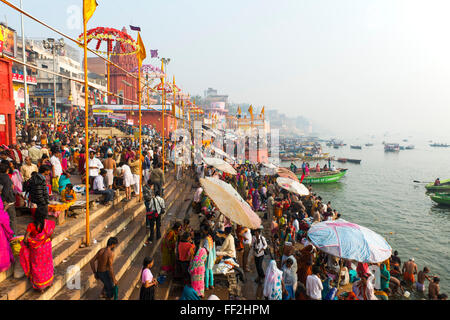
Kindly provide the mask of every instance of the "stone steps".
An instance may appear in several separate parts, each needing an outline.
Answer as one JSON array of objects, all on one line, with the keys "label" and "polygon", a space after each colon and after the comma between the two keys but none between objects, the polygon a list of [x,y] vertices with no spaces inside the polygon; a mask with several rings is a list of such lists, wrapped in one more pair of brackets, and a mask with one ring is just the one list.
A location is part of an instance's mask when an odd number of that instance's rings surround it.
[{"label": "stone steps", "polygon": [[[72,219],[63,225],[56,228],[52,242],[53,248],[53,255],[55,270],[55,276],[54,285],[41,295],[33,296],[34,290],[31,290],[31,284],[27,278],[15,279],[11,277],[12,272],[8,272],[10,276],[0,283],[0,300],[15,300],[24,295],[23,299],[47,299],[57,292],[62,284],[61,279],[65,279],[57,276],[57,268],[67,270],[63,267],[73,260],[72,255],[76,254],[79,247],[84,240],[85,232],[85,219],[81,215],[76,219]],[[136,217],[123,218],[127,212],[132,212],[136,213],[140,210],[145,211],[144,202],[138,203],[138,198],[136,197],[129,202],[110,205],[91,211],[90,218],[91,240],[96,239],[105,232],[111,236],[118,233],[121,230],[108,229],[108,224],[112,223],[114,225],[116,218],[123,222],[120,226],[123,228]],[[173,182],[174,178],[171,174],[167,180],[166,186],[168,197],[177,190]],[[84,266],[83,262],[75,259],[76,265],[80,267]],[[95,244],[87,248],[81,249],[83,252],[91,249]],[[118,201],[124,198],[124,195],[119,195]],[[24,294],[29,290],[29,294]]]},{"label": "stone steps", "polygon": [[[126,228],[117,234],[119,244],[114,251],[116,256],[114,264],[114,268],[117,280],[119,279],[129,266],[133,259],[142,247],[146,239],[145,216],[145,206],[142,210]],[[95,279],[89,264],[86,264],[81,270],[81,288],[78,290],[71,290],[66,287],[53,298],[57,300],[72,300],[79,299],[87,292],[93,288],[101,287]],[[174,203],[179,195],[175,192],[171,192],[168,198],[168,206],[170,211],[170,204]],[[174,183],[171,190],[176,190]],[[93,256],[98,252],[96,250]],[[102,287],[98,290],[101,291]],[[98,291],[97,298],[99,293]]]},{"label": "stone steps", "polygon": [[[127,272],[123,280],[123,286],[128,289],[122,294],[121,299],[135,300],[139,299],[140,282],[141,278],[140,271],[142,267],[141,264],[145,256],[153,257],[155,261],[155,266],[161,263],[160,242],[158,242],[156,246],[150,250],[141,250],[133,263],[133,265]],[[178,213],[176,219],[181,220],[188,216],[192,206],[192,201],[193,193],[189,185],[186,189],[185,201],[181,205],[181,209]],[[164,284],[158,286],[155,295],[155,299],[167,300],[172,286],[172,279],[168,279]],[[164,225],[162,224],[163,235],[168,231],[173,221],[165,221]],[[153,272],[154,276],[158,276],[156,272]]]}]

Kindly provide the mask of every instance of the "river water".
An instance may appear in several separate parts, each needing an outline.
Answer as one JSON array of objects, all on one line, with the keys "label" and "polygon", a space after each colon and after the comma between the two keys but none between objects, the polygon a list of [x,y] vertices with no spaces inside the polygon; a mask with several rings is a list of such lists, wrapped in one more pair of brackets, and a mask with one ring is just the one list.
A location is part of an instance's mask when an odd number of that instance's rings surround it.
[{"label": "river water", "polygon": [[[364,226],[384,236],[394,250],[398,250],[402,263],[413,256],[420,270],[427,265],[433,274],[439,275],[441,279],[441,293],[450,293],[450,207],[439,207],[425,193],[425,184],[414,183],[413,180],[428,182],[434,181],[438,176],[441,180],[450,178],[450,148],[431,148],[426,141],[417,142],[415,150],[402,150],[397,153],[386,153],[380,140],[371,147],[362,146],[362,150],[351,149],[349,145],[337,148],[323,146],[323,152],[328,152],[338,158],[362,159],[360,166],[356,164],[333,162],[337,168],[348,168],[347,174],[337,183],[326,185],[314,184],[313,189],[326,201],[331,201],[332,207],[340,212],[344,219]],[[423,295],[412,292],[411,299],[422,299]],[[310,161],[310,167],[315,166],[318,161]],[[415,144],[413,140],[402,144]],[[428,291],[428,284],[426,280],[426,294]],[[296,166],[301,167],[301,162],[297,162]],[[326,163],[320,161],[321,167]]]}]

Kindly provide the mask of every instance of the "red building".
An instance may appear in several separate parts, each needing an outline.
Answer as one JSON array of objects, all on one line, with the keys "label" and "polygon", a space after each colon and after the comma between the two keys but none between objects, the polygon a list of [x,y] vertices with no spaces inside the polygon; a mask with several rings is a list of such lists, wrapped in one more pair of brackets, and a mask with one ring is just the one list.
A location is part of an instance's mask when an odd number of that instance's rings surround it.
[{"label": "red building", "polygon": [[[110,91],[124,98],[118,98],[110,95],[108,103],[117,104],[136,104],[128,100],[138,101],[137,92],[138,80],[132,77],[113,65],[110,66]],[[133,51],[128,43],[122,48],[121,44],[117,43],[113,50],[116,55],[111,55],[111,61],[122,68],[129,72],[132,72],[138,68],[138,61],[136,55],[118,55],[116,54]],[[122,32],[127,33],[125,26],[122,30]]]},{"label": "red building", "polygon": [[16,142],[15,108],[13,93],[12,70],[12,63],[8,60],[0,58],[0,144],[4,144],[9,145],[17,143]]},{"label": "red building", "polygon": [[[162,113],[158,111],[143,111],[141,120],[143,125],[147,125],[150,124],[160,135],[162,132]],[[169,137],[169,133],[174,131],[176,128],[176,120],[169,111],[165,113],[164,120],[164,134],[167,139]],[[130,112],[126,112],[127,114],[127,119],[132,119],[136,127],[139,123],[139,112],[134,112],[133,116]]]}]

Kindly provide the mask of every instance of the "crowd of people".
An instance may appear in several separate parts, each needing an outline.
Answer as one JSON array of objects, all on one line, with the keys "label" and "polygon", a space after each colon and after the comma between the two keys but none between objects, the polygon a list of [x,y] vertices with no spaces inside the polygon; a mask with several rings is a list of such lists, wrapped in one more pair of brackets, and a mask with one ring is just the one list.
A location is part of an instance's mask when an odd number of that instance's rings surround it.
[{"label": "crowd of people", "polygon": [[[1,203],[0,212],[2,228],[0,228],[1,243],[0,248],[0,272],[7,270],[15,262],[20,263],[26,276],[30,279],[35,289],[41,292],[52,285],[54,269],[51,246],[52,235],[56,225],[53,215],[69,213],[69,209],[77,200],[73,179],[80,185],[84,184],[86,172],[86,158],[88,156],[90,192],[101,196],[100,203],[106,206],[117,197],[117,190],[124,190],[126,195],[125,201],[129,201],[140,194],[139,165],[142,160],[145,180],[151,180],[156,189],[163,193],[164,175],[161,169],[162,159],[162,148],[157,137],[143,139],[143,151],[140,158],[137,139],[112,137],[101,138],[94,132],[90,132],[89,151],[84,150],[85,140],[82,128],[77,123],[61,124],[55,128],[52,123],[30,121],[17,123],[17,144],[8,146],[4,145],[0,146],[0,181]],[[33,222],[28,224],[24,236],[19,236],[16,210],[32,216]],[[15,239],[23,240],[18,259],[14,257],[10,244]],[[52,203],[58,203],[62,211],[48,210]],[[83,188],[76,191],[83,193]]]},{"label": "crowd of people", "polygon": [[[197,185],[193,198],[193,210],[200,222],[199,230],[192,230],[188,218],[182,223],[175,223],[163,240],[161,246],[163,260],[161,269],[185,284],[181,299],[196,300],[204,298],[208,290],[214,287],[214,275],[211,269],[223,261],[232,266],[241,281],[248,281],[246,277],[252,264],[248,259],[251,255],[258,275],[254,280],[258,284],[264,285],[263,294],[267,300],[309,300],[385,300],[410,296],[408,290],[425,293],[428,281],[428,299],[446,299],[447,295],[439,292],[439,276],[431,276],[428,266],[418,272],[413,257],[402,265],[396,250],[391,258],[381,263],[371,264],[341,259],[317,250],[307,239],[308,231],[312,224],[340,219],[341,214],[319,196],[315,194],[310,186],[310,195],[301,197],[286,191],[278,186],[274,176],[259,176],[260,166],[248,165],[237,166],[238,175],[234,176],[218,171],[211,167],[200,165],[193,168],[197,177]],[[214,203],[205,193],[198,179],[206,176],[218,178],[232,185],[254,210],[260,214],[264,221],[260,228],[253,230],[235,224],[217,210]],[[263,266],[264,256],[269,256],[268,266]]]},{"label": "crowd of people", "polygon": [[[51,244],[52,235],[56,225],[49,212],[50,201],[55,200],[67,205],[67,210],[77,199],[71,177],[80,176],[80,183],[85,182],[86,168],[85,164],[88,157],[90,191],[101,196],[101,204],[106,205],[117,198],[117,190],[125,190],[125,202],[141,194],[139,166],[143,168],[142,194],[146,208],[147,245],[161,238],[162,272],[185,284],[181,299],[201,299],[206,297],[206,292],[215,288],[214,267],[218,265],[235,270],[238,281],[250,281],[247,277],[254,262],[257,276],[253,281],[263,287],[263,295],[267,300],[322,299],[364,300],[387,299],[407,295],[407,289],[425,292],[428,284],[428,299],[447,299],[446,295],[440,292],[438,275],[431,275],[428,266],[419,271],[413,257],[402,265],[397,252],[389,259],[381,263],[370,264],[340,259],[317,250],[308,240],[308,231],[312,224],[340,219],[341,214],[309,187],[310,195],[301,197],[278,187],[275,176],[261,175],[261,165],[245,164],[236,166],[237,176],[224,173],[204,164],[190,166],[190,172],[197,179],[193,198],[193,211],[199,221],[198,231],[192,228],[190,219],[174,223],[164,235],[160,230],[166,207],[164,196],[165,174],[163,170],[161,141],[158,136],[143,139],[141,155],[137,139],[112,137],[101,138],[93,132],[90,136],[89,150],[85,150],[85,138],[77,124],[62,124],[55,128],[50,125],[31,122],[18,126],[18,144],[0,147],[0,225],[0,272],[7,270],[14,261],[9,242],[18,234],[16,208],[28,208],[34,220],[27,226],[20,252],[20,264],[36,290],[42,291],[52,285],[54,274]],[[199,178],[214,177],[232,185],[249,206],[262,217],[263,224],[254,230],[235,224],[221,213],[202,188]],[[117,298],[117,281],[112,270],[112,252],[119,241],[112,236],[105,248],[98,252],[91,264],[95,277],[104,283],[104,296],[109,299]],[[154,299],[158,282],[150,270],[154,267],[154,260],[149,257],[143,261],[141,299]],[[165,153],[170,156],[174,151],[174,143],[169,139]],[[210,295],[210,299],[217,299],[216,295]],[[177,171],[177,180],[182,178]]]}]

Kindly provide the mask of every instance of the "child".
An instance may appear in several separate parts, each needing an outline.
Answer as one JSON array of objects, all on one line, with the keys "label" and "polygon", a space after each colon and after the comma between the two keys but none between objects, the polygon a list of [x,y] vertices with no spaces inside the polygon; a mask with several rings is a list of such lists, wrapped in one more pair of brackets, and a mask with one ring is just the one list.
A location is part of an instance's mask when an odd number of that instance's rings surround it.
[{"label": "child", "polygon": [[62,191],[61,195],[61,199],[63,203],[74,202],[76,201],[76,195],[73,189],[73,185],[71,184],[67,184],[65,189]]}]

